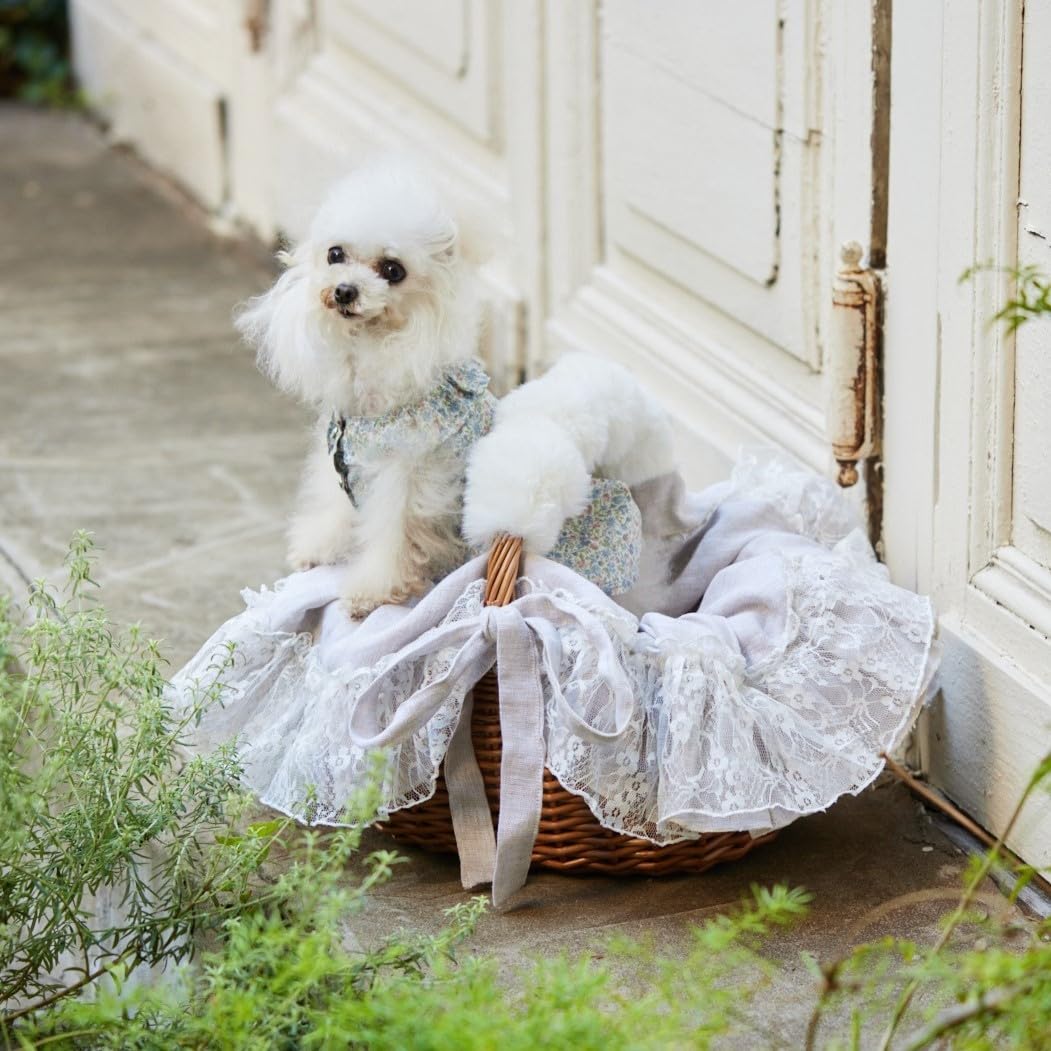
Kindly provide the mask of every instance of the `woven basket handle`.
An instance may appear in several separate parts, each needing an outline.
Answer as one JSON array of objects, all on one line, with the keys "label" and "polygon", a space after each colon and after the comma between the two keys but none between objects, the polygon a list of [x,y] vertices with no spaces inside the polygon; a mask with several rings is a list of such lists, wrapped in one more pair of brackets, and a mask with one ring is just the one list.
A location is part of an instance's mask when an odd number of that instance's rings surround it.
[{"label": "woven basket handle", "polygon": [[522,552],[522,538],[503,535],[496,538],[490,551],[487,567],[484,605],[507,605],[513,600]]}]

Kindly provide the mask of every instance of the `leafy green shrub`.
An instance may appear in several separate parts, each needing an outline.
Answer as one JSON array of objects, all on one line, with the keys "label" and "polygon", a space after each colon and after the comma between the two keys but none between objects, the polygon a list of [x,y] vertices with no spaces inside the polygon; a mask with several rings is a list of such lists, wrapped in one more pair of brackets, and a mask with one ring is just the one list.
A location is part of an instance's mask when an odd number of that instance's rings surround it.
[{"label": "leafy green shrub", "polygon": [[[87,985],[112,966],[131,968],[184,958],[201,927],[217,923],[237,902],[266,849],[266,838],[214,842],[243,804],[239,783],[240,769],[231,748],[183,762],[178,749],[186,731],[206,705],[217,701],[217,688],[205,688],[190,710],[177,716],[164,702],[164,680],[158,648],[135,628],[118,633],[92,598],[89,537],[79,533],[70,548],[68,585],[62,597],[41,582],[32,588],[24,622],[6,599],[0,597],[0,860],[0,1002],[21,1002],[24,1007],[67,995],[70,982]],[[98,925],[92,919],[100,897],[118,905],[113,923]]]},{"label": "leafy green shrub", "polygon": [[[989,914],[976,907],[976,895],[995,866],[1013,868],[1016,877],[1011,901],[1039,872],[1004,854],[1003,844],[1029,800],[1051,782],[1051,754],[1039,764],[998,841],[984,856],[974,856],[966,875],[964,890],[955,909],[943,921],[942,933],[932,947],[923,947],[906,938],[891,938],[863,946],[822,968],[822,989],[811,1016],[806,1048],[906,1048],[910,1051],[939,1047],[986,1051],[1003,1048],[1036,1051],[1051,1047],[1051,917],[1028,925]],[[851,1042],[835,1040],[821,1045],[816,1039],[824,1016],[837,1007],[851,1015]],[[920,1011],[913,1007],[922,994],[926,1006]],[[863,1035],[876,1042],[862,1042]]]},{"label": "leafy green shrub", "polygon": [[79,94],[74,90],[69,59],[69,26],[66,0],[0,0],[0,97],[13,97],[35,104],[55,106],[78,105],[80,100]]},{"label": "leafy green shrub", "polygon": [[[512,987],[501,979],[493,960],[469,957],[458,962],[453,950],[471,933],[485,906],[480,898],[448,910],[446,926],[437,937],[394,936],[389,942],[364,952],[347,949],[340,935],[342,924],[360,903],[363,886],[339,890],[336,866],[322,865],[322,877],[309,860],[290,878],[298,887],[294,909],[257,911],[228,923],[222,948],[202,956],[200,970],[175,991],[141,990],[130,996],[118,991],[90,1004],[73,1002],[19,1035],[37,1042],[75,1033],[81,1047],[158,1049],[166,1048],[369,1049],[373,1051],[412,1051],[567,1048],[583,1051],[638,1051],[709,1047],[721,1033],[753,1031],[746,1008],[771,968],[761,966],[743,941],[801,913],[800,895],[781,890],[761,895],[738,915],[698,928],[684,960],[660,960],[651,948],[628,942],[612,947],[606,960],[561,956],[535,962]],[[645,985],[613,977],[616,962],[644,964],[648,980]],[[382,866],[370,869],[370,878],[382,878]]]},{"label": "leafy green shrub", "polygon": [[[0,914],[6,918],[0,933],[0,1034],[24,1046],[129,1047],[492,1047],[498,1039],[512,1048],[537,1046],[542,1031],[580,1047],[666,1047],[690,1032],[689,1046],[704,1046],[709,1036],[725,1030],[749,992],[721,982],[745,966],[769,973],[744,942],[802,912],[805,897],[794,891],[759,892],[743,914],[702,927],[685,962],[654,961],[652,952],[628,943],[617,950],[624,960],[643,959],[656,978],[646,993],[618,987],[607,968],[587,959],[538,962],[522,995],[509,998],[491,961],[471,960],[457,967],[452,951],[473,929],[485,906],[478,898],[450,910],[438,936],[397,935],[363,953],[344,946],[345,926],[399,859],[385,850],[365,857],[353,875],[346,866],[360,852],[361,828],[377,809],[375,786],[351,804],[352,827],[325,835],[299,829],[288,819],[248,823],[233,750],[185,759],[179,747],[208,704],[221,703],[220,676],[234,655],[229,655],[186,713],[168,707],[158,647],[136,629],[116,630],[95,598],[89,537],[78,533],[71,546],[65,592],[34,584],[24,621],[8,600],[0,604]],[[183,962],[206,937],[216,945],[174,980],[152,985],[128,980],[135,968]],[[94,905],[108,892],[119,905],[118,915],[98,923]]]}]

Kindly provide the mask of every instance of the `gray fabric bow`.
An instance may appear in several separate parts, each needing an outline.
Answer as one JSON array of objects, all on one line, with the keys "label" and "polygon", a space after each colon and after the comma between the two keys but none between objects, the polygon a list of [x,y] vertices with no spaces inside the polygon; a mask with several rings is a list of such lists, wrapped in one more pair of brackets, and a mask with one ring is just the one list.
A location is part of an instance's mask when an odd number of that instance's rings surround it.
[{"label": "gray fabric bow", "polygon": [[[446,673],[403,701],[386,727],[380,726],[375,705],[390,669],[370,683],[356,698],[349,716],[350,737],[363,748],[391,747],[407,739],[430,720],[458,685],[472,686],[497,663],[502,750],[499,819],[495,837],[483,783],[471,740],[472,697],[468,693],[445,755],[445,775],[464,888],[491,882],[494,906],[501,907],[525,884],[540,818],[545,757],[543,676],[548,684],[551,702],[564,710],[575,733],[585,740],[611,742],[625,734],[633,707],[631,687],[607,631],[596,617],[547,593],[528,593],[505,607],[483,607],[477,618],[438,626],[398,653],[396,664],[412,663],[449,647],[458,650]],[[588,722],[574,707],[559,683],[562,652],[560,629],[572,626],[584,632],[598,660],[598,676],[612,698],[612,726],[607,730]]]}]

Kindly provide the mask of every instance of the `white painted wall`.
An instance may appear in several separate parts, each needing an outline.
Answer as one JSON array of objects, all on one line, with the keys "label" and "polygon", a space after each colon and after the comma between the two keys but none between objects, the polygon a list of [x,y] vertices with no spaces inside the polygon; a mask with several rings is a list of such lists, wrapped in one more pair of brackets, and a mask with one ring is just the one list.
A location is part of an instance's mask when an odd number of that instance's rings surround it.
[{"label": "white painted wall", "polygon": [[106,117],[115,140],[133,144],[147,159],[182,183],[193,195],[212,210],[223,206],[227,193],[223,122],[226,88],[222,58],[227,34],[217,8],[199,0],[144,4],[128,0],[84,0],[72,6],[72,22],[77,74],[94,108]]}]

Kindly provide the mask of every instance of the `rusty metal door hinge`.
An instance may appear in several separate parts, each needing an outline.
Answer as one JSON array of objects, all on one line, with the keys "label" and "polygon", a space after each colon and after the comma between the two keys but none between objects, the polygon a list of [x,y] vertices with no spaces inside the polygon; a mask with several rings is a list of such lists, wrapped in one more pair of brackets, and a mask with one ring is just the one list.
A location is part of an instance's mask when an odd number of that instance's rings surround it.
[{"label": "rusty metal door hinge", "polygon": [[830,347],[827,429],[834,456],[839,466],[838,483],[847,488],[858,481],[858,462],[878,455],[879,430],[878,349],[881,286],[878,275],[872,270],[861,266],[863,250],[859,243],[851,241],[841,247],[841,264],[834,281]]},{"label": "rusty metal door hinge", "polygon": [[245,8],[244,19],[244,27],[248,34],[251,53],[257,54],[262,51],[270,23],[270,0],[248,0]]}]

